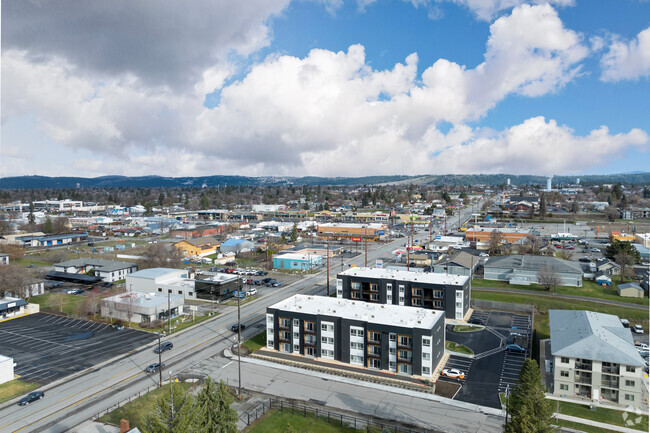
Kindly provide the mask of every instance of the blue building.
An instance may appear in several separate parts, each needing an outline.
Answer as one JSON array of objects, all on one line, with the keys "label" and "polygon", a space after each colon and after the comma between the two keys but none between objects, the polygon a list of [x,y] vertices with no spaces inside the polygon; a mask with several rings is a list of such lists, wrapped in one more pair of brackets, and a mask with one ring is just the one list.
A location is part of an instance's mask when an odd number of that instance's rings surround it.
[{"label": "blue building", "polygon": [[273,265],[274,269],[308,270],[320,268],[322,265],[323,258],[319,255],[311,255],[291,253],[284,254],[276,255],[273,258]]}]

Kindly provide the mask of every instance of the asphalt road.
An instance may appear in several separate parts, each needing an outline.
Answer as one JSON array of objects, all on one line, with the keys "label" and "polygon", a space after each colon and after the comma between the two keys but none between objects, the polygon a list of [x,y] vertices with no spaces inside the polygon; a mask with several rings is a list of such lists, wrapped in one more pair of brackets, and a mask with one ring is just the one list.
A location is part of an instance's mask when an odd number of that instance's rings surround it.
[{"label": "asphalt road", "polygon": [[[58,433],[64,432],[127,399],[158,384],[158,375],[149,375],[142,370],[157,359],[152,345],[119,360],[90,368],[76,377],[70,377],[54,383],[46,388],[46,398],[24,408],[13,404],[0,408],[0,432],[34,431]],[[170,371],[175,375],[208,359],[220,356],[224,349],[232,344],[234,335],[228,328],[238,319],[235,306],[215,318],[169,338],[174,344],[174,349],[164,354],[163,360],[168,367],[163,373],[166,377]],[[260,330],[255,326],[263,323],[266,307],[297,293],[324,294],[325,272],[307,276],[295,283],[279,289],[241,307],[242,322],[248,326],[241,339],[250,338]],[[379,258],[384,257],[404,242],[397,240],[389,243],[369,246],[368,257],[369,265]],[[463,431],[480,431],[488,416],[483,416],[469,427],[465,421]],[[259,381],[258,386],[264,386],[264,380],[271,380],[273,375],[265,375],[263,368],[262,375],[256,379],[248,373],[244,379]],[[347,261],[351,264],[364,265],[364,254]],[[411,396],[402,410],[416,404],[426,404]],[[427,410],[432,411],[441,403],[426,401]],[[462,212],[461,223],[471,216],[471,208]],[[415,237],[420,240],[428,239],[429,232],[423,231]],[[363,405],[364,399],[371,399],[367,390],[360,398],[359,405]],[[448,227],[456,226],[458,217],[448,219]],[[444,405],[443,411],[450,412],[450,406]],[[340,392],[342,396],[347,395],[347,388]],[[330,278],[335,279],[336,273],[332,272]]]}]

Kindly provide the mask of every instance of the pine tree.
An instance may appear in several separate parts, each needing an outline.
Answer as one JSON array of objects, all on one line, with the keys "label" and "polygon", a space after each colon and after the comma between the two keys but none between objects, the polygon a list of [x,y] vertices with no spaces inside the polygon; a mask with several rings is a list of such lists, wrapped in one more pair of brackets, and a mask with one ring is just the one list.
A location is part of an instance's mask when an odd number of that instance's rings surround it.
[{"label": "pine tree", "polygon": [[541,194],[540,200],[539,203],[539,213],[541,217],[547,216],[546,215],[547,209],[546,198],[545,194]]},{"label": "pine tree", "polygon": [[223,381],[220,381],[219,385],[215,386],[214,382],[208,377],[203,388],[196,397],[196,410],[195,414],[196,426],[194,431],[198,433],[236,433],[238,416],[236,411],[230,407],[234,399]]},{"label": "pine tree", "polygon": [[35,222],[34,209],[34,205],[31,201],[29,206],[28,223],[32,226]]},{"label": "pine tree", "polygon": [[294,224],[292,228],[290,236],[291,242],[295,243],[296,242],[298,238],[297,226],[294,222]]},{"label": "pine tree", "polygon": [[196,431],[195,426],[195,414],[193,397],[187,393],[176,383],[170,383],[169,392],[165,392],[159,396],[153,410],[145,419],[145,428],[142,430],[146,433],[190,433]]},{"label": "pine tree", "polygon": [[505,433],[525,433],[529,432],[540,433],[549,433],[555,431],[551,423],[552,421],[553,409],[550,401],[546,400],[544,387],[541,382],[541,377],[537,362],[528,358],[520,370],[520,377],[515,389],[509,398],[508,404],[511,417],[511,421],[506,424]]},{"label": "pine tree", "polygon": [[46,234],[52,233],[54,232],[52,220],[48,217],[47,217],[43,225],[43,233],[48,233]]}]

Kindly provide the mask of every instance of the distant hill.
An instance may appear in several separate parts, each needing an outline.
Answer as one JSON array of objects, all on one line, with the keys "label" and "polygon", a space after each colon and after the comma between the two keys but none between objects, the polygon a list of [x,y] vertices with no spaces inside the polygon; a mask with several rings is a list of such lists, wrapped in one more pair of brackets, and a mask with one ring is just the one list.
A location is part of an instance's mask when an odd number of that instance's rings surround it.
[{"label": "distant hill", "polygon": [[[292,184],[297,186],[310,185],[368,185],[391,184],[406,184],[463,186],[478,185],[494,186],[506,184],[508,177],[513,185],[546,185],[546,177],[526,175],[492,174],[465,175],[382,176],[350,177],[255,177],[218,175],[201,177],[172,177],[150,176],[131,177],[123,176],[105,176],[93,178],[71,177],[23,176],[0,178],[0,189],[74,188],[78,186],[84,188],[148,187],[146,188],[169,187],[235,186],[249,185],[254,186],[268,186]],[[579,176],[582,185],[609,183],[650,184],[650,172],[635,172],[622,174],[570,176],[554,176],[552,185],[563,184],[573,184]]]}]

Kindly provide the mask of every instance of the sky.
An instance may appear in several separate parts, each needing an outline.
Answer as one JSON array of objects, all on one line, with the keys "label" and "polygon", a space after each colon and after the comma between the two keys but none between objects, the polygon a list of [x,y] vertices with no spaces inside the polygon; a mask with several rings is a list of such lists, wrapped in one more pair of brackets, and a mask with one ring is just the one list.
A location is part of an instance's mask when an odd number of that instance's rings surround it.
[{"label": "sky", "polygon": [[26,175],[66,176],[141,175],[180,176],[233,175],[254,176],[341,176],[503,173],[547,175],[592,174],[650,171],[650,0],[270,0],[194,0],[186,3],[173,0],[4,0],[1,12],[1,110],[0,177]]}]

